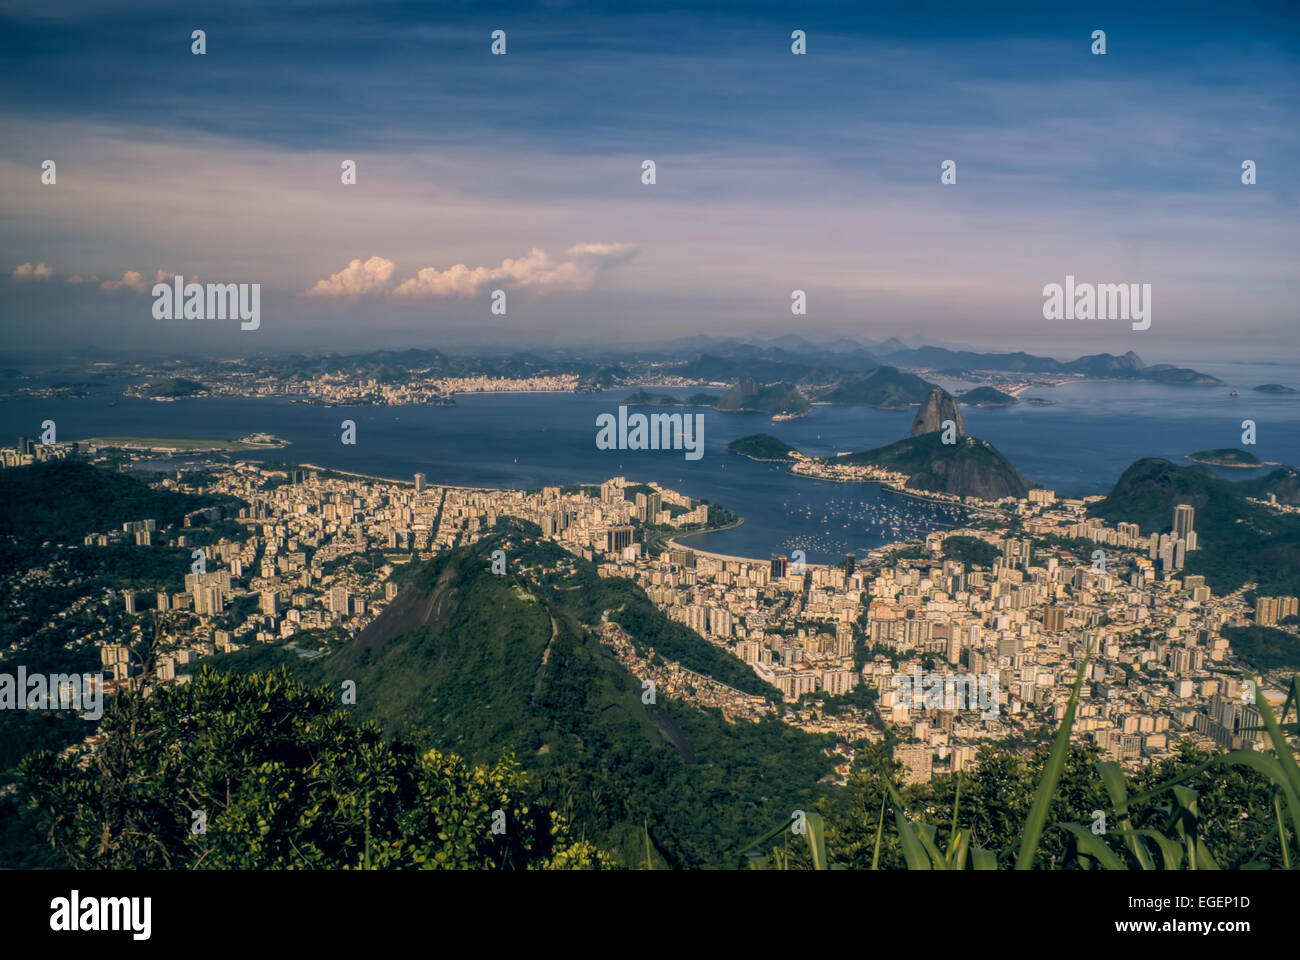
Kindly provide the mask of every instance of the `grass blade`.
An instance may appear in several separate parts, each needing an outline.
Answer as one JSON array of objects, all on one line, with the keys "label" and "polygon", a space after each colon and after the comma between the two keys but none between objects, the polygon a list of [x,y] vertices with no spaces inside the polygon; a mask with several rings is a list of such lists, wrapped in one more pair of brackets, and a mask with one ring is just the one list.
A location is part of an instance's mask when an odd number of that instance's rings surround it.
[{"label": "grass blade", "polygon": [[1154,870],[1154,863],[1149,852],[1137,834],[1133,832],[1127,796],[1127,785],[1121,767],[1114,762],[1105,761],[1095,764],[1117,814],[1122,835],[1129,844],[1129,848],[1143,870]]},{"label": "grass blade", "polygon": [[1280,840],[1281,855],[1284,869],[1290,870],[1291,866],[1288,846],[1289,842],[1283,820],[1279,793],[1275,792],[1273,798],[1273,803],[1276,821],[1277,832]]},{"label": "grass blade", "polygon": [[883,829],[883,824],[886,796],[882,793],[881,804],[877,831],[875,839],[873,856],[871,866],[871,870],[878,870],[879,858],[880,854]]},{"label": "grass blade", "polygon": [[1049,808],[1064,767],[1080,690],[1096,638],[1095,633],[1080,663],[1062,722],[1055,736],[1040,778],[1026,823],[1015,866],[1016,870],[1026,870],[1031,868],[1045,826]]},{"label": "grass blade", "polygon": [[806,830],[811,851],[814,870],[827,870],[825,838],[825,825],[823,817],[817,813],[806,813],[805,818]]}]

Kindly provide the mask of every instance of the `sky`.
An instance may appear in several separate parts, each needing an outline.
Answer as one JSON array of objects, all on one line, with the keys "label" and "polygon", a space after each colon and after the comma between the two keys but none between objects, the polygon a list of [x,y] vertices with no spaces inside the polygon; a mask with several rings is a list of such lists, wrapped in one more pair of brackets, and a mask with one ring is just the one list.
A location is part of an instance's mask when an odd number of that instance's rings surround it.
[{"label": "sky", "polygon": [[[1132,350],[1152,361],[1300,356],[1295,283],[1300,235],[1294,162],[1300,142],[1300,6],[1285,3],[1179,4],[737,4],[153,2],[0,0],[0,353],[143,350],[226,356],[417,346],[647,343],[700,333],[723,336],[813,335],[1013,349],[1061,357]],[[176,274],[194,282],[261,284],[261,320],[255,331],[223,319],[155,319],[152,286]],[[1151,284],[1151,328],[1135,332],[1127,320],[1044,320],[1044,286],[1075,282]],[[791,314],[792,290],[806,291],[807,315]],[[506,291],[506,315],[491,313],[493,290]],[[807,54],[792,54],[792,31],[804,30]],[[491,53],[494,30],[505,30],[506,54]],[[1094,30],[1105,30],[1106,54],[1092,54]],[[956,184],[940,183],[945,160],[955,162]],[[206,53],[193,54],[193,30],[205,30]],[[1256,184],[1241,183],[1244,160],[1255,162]],[[342,184],[343,162],[356,163],[356,184]],[[643,161],[655,161],[655,184],[642,183]],[[54,184],[41,183],[45,160],[56,162]]]}]

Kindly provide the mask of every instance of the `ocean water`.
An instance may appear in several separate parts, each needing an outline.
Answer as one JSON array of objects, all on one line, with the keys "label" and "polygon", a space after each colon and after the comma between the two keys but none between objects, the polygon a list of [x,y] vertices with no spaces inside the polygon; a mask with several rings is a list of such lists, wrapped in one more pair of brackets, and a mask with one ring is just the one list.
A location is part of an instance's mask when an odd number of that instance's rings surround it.
[{"label": "ocean water", "polygon": [[[879,446],[907,436],[914,412],[822,405],[798,420],[772,423],[766,415],[676,407],[671,410],[704,415],[705,454],[699,461],[686,460],[683,451],[600,451],[595,445],[597,415],[615,412],[628,388],[596,394],[513,394],[460,396],[454,407],[327,407],[262,399],[210,398],[161,403],[120,397],[120,384],[109,384],[91,399],[61,400],[8,399],[0,402],[0,428],[10,445],[19,436],[38,437],[42,420],[55,419],[60,441],[114,435],[229,440],[259,430],[290,440],[293,446],[259,456],[399,479],[426,472],[431,483],[512,488],[601,481],[613,476],[656,481],[688,495],[720,504],[744,518],[742,525],[691,540],[702,549],[757,558],[803,548],[809,562],[824,562],[951,524],[959,517],[951,509],[892,494],[876,485],[821,482],[790,476],[778,465],[757,463],[726,453],[727,442],[750,433],[769,432],[809,454],[824,455]],[[1300,395],[1265,395],[1245,389],[1235,398],[1224,388],[1167,387],[1152,384],[1092,381],[1025,393],[1051,401],[1047,405],[1024,402],[1005,408],[961,408],[967,433],[992,441],[1030,480],[1067,495],[1106,493],[1131,461],[1152,455],[1184,463],[1183,455],[1200,449],[1241,446],[1242,420],[1255,420],[1258,443],[1249,449],[1262,459],[1300,465]],[[347,418],[357,422],[357,444],[342,445],[340,423]],[[1256,470],[1218,470],[1232,480],[1257,475]],[[1253,382],[1290,382],[1282,371],[1276,371]]]}]

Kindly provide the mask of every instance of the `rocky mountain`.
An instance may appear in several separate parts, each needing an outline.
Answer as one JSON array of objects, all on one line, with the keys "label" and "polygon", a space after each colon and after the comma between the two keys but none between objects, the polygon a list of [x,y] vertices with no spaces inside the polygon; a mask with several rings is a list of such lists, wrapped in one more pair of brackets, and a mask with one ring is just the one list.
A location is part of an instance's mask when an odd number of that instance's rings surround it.
[{"label": "rocky mountain", "polygon": [[942,430],[944,421],[951,420],[955,422],[957,434],[962,435],[964,431],[961,416],[955,399],[945,391],[939,388],[932,389],[922,402],[913,421],[909,436],[914,437]]},{"label": "rocky mountain", "polygon": [[722,395],[715,404],[716,409],[726,411],[754,411],[774,414],[783,413],[805,413],[811,408],[811,404],[798,388],[792,384],[784,382],[761,386],[753,377],[744,377]]},{"label": "rocky mountain", "polygon": [[943,444],[941,432],[923,433],[874,450],[832,458],[831,463],[867,464],[910,475],[905,484],[908,489],[993,500],[1008,497],[1025,497],[1030,487],[1029,483],[1010,462],[988,442],[971,437],[960,437],[956,444]]}]

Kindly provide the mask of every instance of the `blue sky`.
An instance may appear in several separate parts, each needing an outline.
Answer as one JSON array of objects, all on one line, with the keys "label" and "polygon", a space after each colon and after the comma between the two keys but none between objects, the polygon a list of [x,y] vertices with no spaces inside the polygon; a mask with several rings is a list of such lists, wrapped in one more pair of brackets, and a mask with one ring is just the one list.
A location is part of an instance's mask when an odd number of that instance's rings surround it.
[{"label": "blue sky", "polygon": [[[503,340],[517,342],[663,339],[693,333],[815,333],[1020,348],[1055,355],[1134,349],[1149,359],[1296,351],[1297,202],[1291,161],[1297,154],[1300,22],[1287,4],[1072,5],[796,4],[572,4],[29,3],[0,1],[0,286],[0,351],[131,344],[228,354]],[[158,274],[263,284],[263,323],[256,333],[212,321],[154,321],[148,289]],[[1124,321],[1043,321],[1041,288],[1071,273],[1082,281],[1152,283],[1152,329],[1134,333]],[[509,314],[492,317],[487,304],[492,288],[508,291]],[[790,290],[808,291],[808,317],[790,316]],[[492,30],[507,31],[507,56],[489,54]],[[339,183],[341,160],[358,162],[357,185]],[[58,162],[58,184],[39,184],[42,160]],[[792,56],[790,32],[806,30],[808,55]],[[1240,184],[1241,160],[1257,162],[1258,184]],[[940,163],[957,162],[958,184],[940,185]],[[207,54],[190,54],[192,29],[207,31]],[[1092,30],[1106,30],[1107,55],[1090,54]],[[640,183],[642,160],[657,162],[657,184]]]}]

